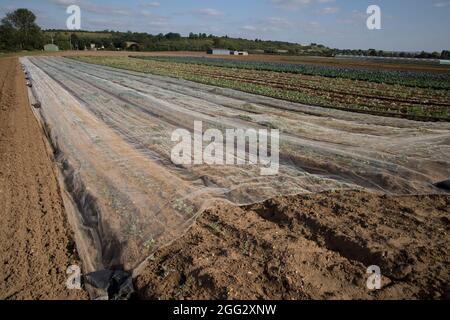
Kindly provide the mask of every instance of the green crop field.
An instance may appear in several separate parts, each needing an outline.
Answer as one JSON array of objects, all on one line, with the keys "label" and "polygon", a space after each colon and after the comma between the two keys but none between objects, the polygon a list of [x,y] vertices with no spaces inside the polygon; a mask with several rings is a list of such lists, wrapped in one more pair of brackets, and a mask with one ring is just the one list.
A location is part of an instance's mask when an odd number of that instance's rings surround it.
[{"label": "green crop field", "polygon": [[143,59],[123,57],[76,57],[80,61],[165,76],[169,76],[198,82],[272,97],[311,105],[373,114],[408,118],[418,120],[450,120],[450,79],[448,75],[404,72],[358,70],[312,66],[246,62],[200,58],[147,57]]},{"label": "green crop field", "polygon": [[160,61],[213,66],[240,69],[270,71],[309,75],[314,75],[335,78],[340,78],[373,82],[417,87],[441,89],[450,89],[450,75],[444,73],[442,74],[418,72],[402,71],[368,70],[363,70],[344,66],[340,67],[334,67],[318,65],[281,63],[275,62],[241,61],[224,59],[213,59],[201,57],[169,57],[138,57],[136,58]]}]

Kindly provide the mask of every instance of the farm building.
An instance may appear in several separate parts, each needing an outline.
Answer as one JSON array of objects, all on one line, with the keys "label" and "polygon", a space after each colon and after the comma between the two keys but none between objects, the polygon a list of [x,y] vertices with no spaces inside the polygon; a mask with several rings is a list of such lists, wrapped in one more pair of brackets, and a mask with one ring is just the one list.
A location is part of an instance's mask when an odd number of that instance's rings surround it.
[{"label": "farm building", "polygon": [[212,48],[207,51],[207,54],[218,55],[230,55],[230,50],[226,49]]},{"label": "farm building", "polygon": [[247,56],[248,56],[248,52],[246,51],[241,51],[233,50],[235,51],[231,51],[230,54],[232,55]]},{"label": "farm building", "polygon": [[45,45],[44,46],[44,51],[55,52],[55,51],[59,51],[59,47],[57,45],[53,44],[47,44]]}]

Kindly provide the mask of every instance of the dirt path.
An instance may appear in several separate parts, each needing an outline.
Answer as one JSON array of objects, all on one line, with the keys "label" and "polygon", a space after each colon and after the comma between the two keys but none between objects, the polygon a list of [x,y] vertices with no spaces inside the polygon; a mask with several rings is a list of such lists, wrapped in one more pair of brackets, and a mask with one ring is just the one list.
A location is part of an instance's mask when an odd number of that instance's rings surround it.
[{"label": "dirt path", "polygon": [[[450,196],[443,195],[427,196],[385,196],[362,192],[341,192],[278,198],[245,208],[239,208],[229,205],[218,205],[202,215],[186,236],[168,247],[158,251],[151,259],[148,266],[135,282],[138,296],[143,299],[450,299],[449,252],[449,214]],[[366,286],[367,277],[366,270],[369,265],[379,265],[383,276],[380,291],[369,291]]]},{"label": "dirt path", "polygon": [[66,276],[65,271],[68,266],[77,262],[74,246],[70,233],[52,164],[47,153],[40,127],[29,108],[24,77],[16,58],[0,59],[0,219],[0,299],[73,299],[88,298],[83,291],[68,291],[65,287]]}]

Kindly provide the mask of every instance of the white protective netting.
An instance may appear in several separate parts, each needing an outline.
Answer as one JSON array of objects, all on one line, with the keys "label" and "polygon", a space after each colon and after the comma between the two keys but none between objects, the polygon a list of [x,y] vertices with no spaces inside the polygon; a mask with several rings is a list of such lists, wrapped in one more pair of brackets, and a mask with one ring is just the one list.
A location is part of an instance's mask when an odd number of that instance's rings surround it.
[{"label": "white protective netting", "polygon": [[[287,195],[331,190],[360,188],[389,193],[403,194],[440,192],[432,183],[450,178],[450,123],[424,123],[400,119],[386,118],[307,106],[181,80],[92,65],[64,58],[42,58],[23,58],[22,62],[32,76],[34,96],[43,106],[38,112],[53,145],[65,179],[65,188],[71,195],[78,209],[75,230],[84,241],[77,246],[85,246],[83,260],[90,260],[90,271],[112,268],[135,269],[157,248],[181,236],[193,222],[197,214],[218,199],[229,201],[238,205],[255,203],[279,195]],[[280,128],[280,172],[273,176],[260,176],[260,166],[250,165],[219,166],[215,165],[174,165],[170,159],[170,153],[176,142],[171,141],[172,132],[179,127],[193,131],[194,121],[202,121],[203,129],[216,128],[222,131],[229,128]]]}]

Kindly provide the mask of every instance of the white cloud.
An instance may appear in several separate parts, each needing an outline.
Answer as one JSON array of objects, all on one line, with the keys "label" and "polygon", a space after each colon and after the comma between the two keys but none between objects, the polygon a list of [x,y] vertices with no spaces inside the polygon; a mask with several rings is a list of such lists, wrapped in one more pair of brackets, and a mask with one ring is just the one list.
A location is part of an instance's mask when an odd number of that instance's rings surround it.
[{"label": "white cloud", "polygon": [[78,5],[83,1],[77,0],[50,0],[50,2],[59,5],[64,5],[68,6],[73,4],[74,5]]},{"label": "white cloud", "polygon": [[292,24],[289,20],[285,18],[275,17],[270,17],[263,20],[262,23],[263,24],[267,26],[269,30],[273,31],[286,30],[292,28]]},{"label": "white cloud", "polygon": [[440,8],[445,7],[450,5],[450,2],[446,1],[448,2],[440,2],[434,3],[434,7],[436,7]]},{"label": "white cloud", "polygon": [[340,8],[336,7],[326,7],[320,10],[321,15],[322,14],[334,14],[340,11]]},{"label": "white cloud", "polygon": [[345,17],[344,17],[335,21],[339,24],[346,25],[361,25],[365,26],[365,22],[367,18],[367,14],[364,12],[356,10],[353,10],[350,14]]},{"label": "white cloud", "polygon": [[156,2],[144,2],[140,3],[141,8],[142,7],[153,8],[160,7],[160,3],[155,1]]},{"label": "white cloud", "polygon": [[218,10],[210,8],[202,8],[204,9],[199,9],[191,11],[196,15],[197,15],[205,17],[216,17],[224,15],[224,13]]},{"label": "white cloud", "polygon": [[146,24],[153,26],[164,26],[168,25],[170,19],[167,17],[155,14],[146,10],[144,10],[139,13],[146,19]]},{"label": "white cloud", "polygon": [[63,7],[71,5],[78,5],[83,13],[83,11],[100,15],[128,16],[132,14],[131,10],[127,8],[123,7],[112,6],[106,5],[99,5],[86,0],[49,0],[50,2],[59,6],[63,6]]},{"label": "white cloud", "polygon": [[277,6],[284,9],[295,9],[309,5],[316,2],[321,4],[330,3],[334,2],[336,0],[271,0],[271,2],[275,4]]},{"label": "white cloud", "polygon": [[259,29],[255,26],[251,25],[246,25],[244,26],[240,29],[247,31],[256,31]]},{"label": "white cloud", "polygon": [[313,1],[311,0],[272,0],[272,4],[273,3],[279,7],[286,9],[291,9],[301,7],[307,5],[308,5]]}]

